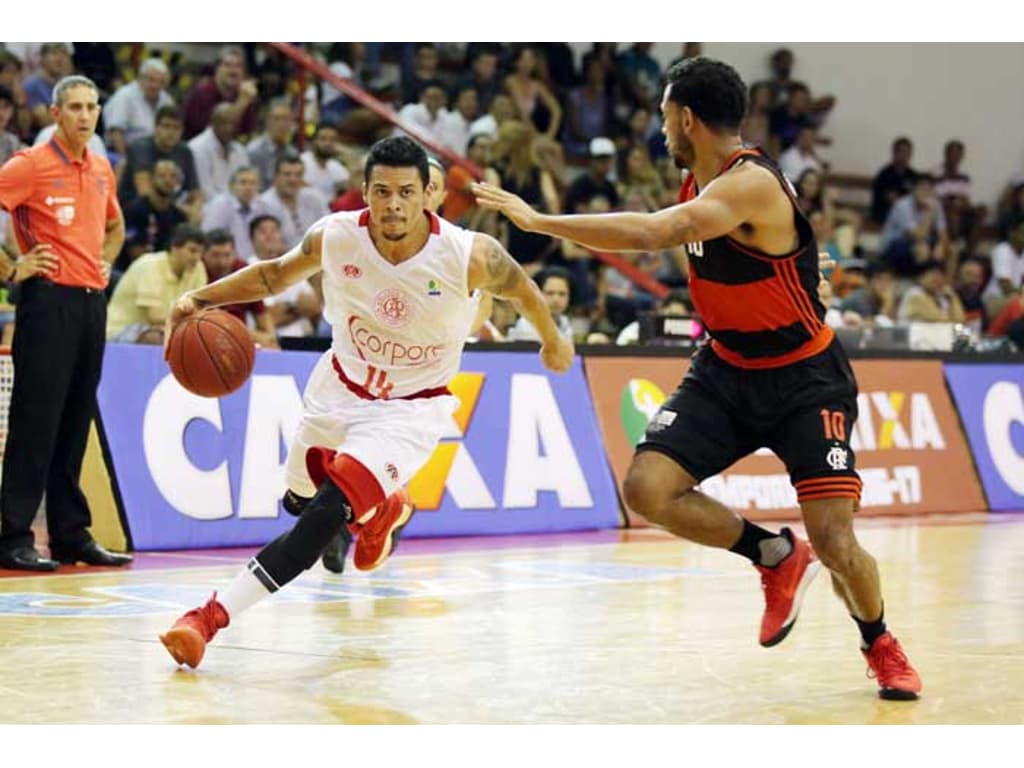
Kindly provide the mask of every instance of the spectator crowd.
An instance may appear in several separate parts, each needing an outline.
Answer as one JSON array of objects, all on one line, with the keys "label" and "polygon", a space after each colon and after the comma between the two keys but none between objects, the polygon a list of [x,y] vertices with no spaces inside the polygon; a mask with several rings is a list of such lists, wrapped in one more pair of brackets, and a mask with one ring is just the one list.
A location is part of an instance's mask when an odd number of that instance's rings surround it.
[{"label": "spectator crowd", "polygon": [[[146,44],[68,43],[0,44],[0,165],[23,145],[45,143],[54,131],[48,107],[55,82],[74,71],[92,78],[101,89],[102,118],[90,150],[111,160],[128,231],[110,286],[109,341],[158,343],[168,308],[181,293],[260,259],[274,258],[298,242],[307,228],[329,212],[362,209],[362,162],[369,144],[401,129],[329,83],[304,75],[285,55],[265,45],[224,46],[208,65]],[[483,170],[486,177],[546,212],[652,211],[676,203],[681,177],[662,141],[659,106],[667,63],[654,58],[651,43],[595,43],[578,60],[567,43],[504,44],[482,43],[339,43],[305,46],[333,72],[393,108],[401,124]],[[829,164],[828,120],[837,100],[796,79],[793,52],[780,48],[766,62],[764,78],[752,83],[742,137],[777,159],[822,247],[838,264],[829,276],[829,323],[852,332],[915,322],[963,324],[975,337],[1008,335],[1024,347],[1022,292],[1024,281],[1024,178],[1012,179],[995,212],[973,200],[964,143],[951,138],[941,150],[941,161],[927,171],[915,167],[911,139],[894,138],[891,157],[872,179],[870,207],[841,203],[840,180]],[[478,208],[469,188],[475,177],[459,163],[443,163],[444,218],[499,238],[540,284],[561,328],[581,341],[642,341],[660,328],[650,317],[694,315],[687,296],[687,256],[683,249],[619,255],[632,267],[671,290],[651,293],[618,269],[573,243],[521,231],[498,215]],[[232,308],[262,346],[275,347],[281,337],[323,333],[317,290],[310,284],[267,302]],[[530,339],[532,330],[504,303],[496,301],[482,339]],[[10,218],[0,212],[4,248],[18,251]],[[678,58],[700,55],[701,43],[684,43]],[[9,344],[11,316],[0,307],[0,318]],[[690,325],[699,336],[699,317]]]}]

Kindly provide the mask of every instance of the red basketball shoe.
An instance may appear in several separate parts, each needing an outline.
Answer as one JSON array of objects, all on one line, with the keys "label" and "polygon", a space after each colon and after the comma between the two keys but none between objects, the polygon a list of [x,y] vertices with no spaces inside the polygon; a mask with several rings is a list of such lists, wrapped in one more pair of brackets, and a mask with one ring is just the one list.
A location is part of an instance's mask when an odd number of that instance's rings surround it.
[{"label": "red basketball shoe", "polygon": [[809,543],[795,537],[790,528],[784,527],[779,533],[789,540],[792,546],[791,553],[775,567],[755,566],[760,573],[766,606],[761,625],[759,642],[764,648],[779,644],[789,634],[797,619],[805,591],[820,569],[821,563],[817,560]]},{"label": "red basketball shoe", "polygon": [[373,511],[372,516],[364,515],[358,524],[356,545],[353,560],[357,569],[367,571],[377,568],[390,554],[401,530],[411,517],[414,511],[414,507],[405,489],[400,489],[391,495]]},{"label": "red basketball shoe", "polygon": [[219,630],[228,626],[230,621],[227,611],[216,599],[216,591],[203,607],[190,610],[177,620],[169,631],[159,636],[161,641],[178,664],[185,664],[195,669],[202,660],[207,643],[214,637]]},{"label": "red basketball shoe", "polygon": [[917,700],[922,689],[922,683],[918,674],[909,661],[895,637],[887,631],[876,639],[869,650],[861,650],[869,666],[868,677],[876,679],[879,685],[879,697],[888,700]]}]

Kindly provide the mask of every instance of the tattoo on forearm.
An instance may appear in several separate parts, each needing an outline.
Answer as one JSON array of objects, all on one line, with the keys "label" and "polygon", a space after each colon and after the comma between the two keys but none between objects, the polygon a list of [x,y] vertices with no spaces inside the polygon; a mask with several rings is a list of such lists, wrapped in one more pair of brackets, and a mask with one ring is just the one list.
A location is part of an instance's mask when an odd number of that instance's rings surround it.
[{"label": "tattoo on forearm", "polygon": [[275,293],[266,275],[266,265],[260,265],[258,268],[258,273],[265,289],[269,295],[273,295]]},{"label": "tattoo on forearm", "polygon": [[497,295],[501,295],[511,290],[521,278],[522,272],[520,267],[500,245],[494,243],[489,246],[486,257],[486,267],[488,278],[488,286],[491,292]]}]

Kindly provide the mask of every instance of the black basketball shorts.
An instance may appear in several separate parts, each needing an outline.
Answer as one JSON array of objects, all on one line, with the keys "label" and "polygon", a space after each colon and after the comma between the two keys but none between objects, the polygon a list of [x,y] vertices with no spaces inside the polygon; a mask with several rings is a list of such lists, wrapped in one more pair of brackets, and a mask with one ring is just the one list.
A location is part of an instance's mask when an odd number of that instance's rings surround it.
[{"label": "black basketball shorts", "polygon": [[782,368],[754,370],[738,368],[723,361],[706,346],[694,356],[689,370],[681,384],[650,421],[644,438],[637,447],[637,452],[654,450],[669,456],[698,481],[716,475],[746,455],[766,446],[784,462],[800,502],[829,498],[860,498],[861,482],[855,470],[855,456],[848,441],[857,416],[857,385],[850,364],[837,339],[826,350],[815,356]]}]

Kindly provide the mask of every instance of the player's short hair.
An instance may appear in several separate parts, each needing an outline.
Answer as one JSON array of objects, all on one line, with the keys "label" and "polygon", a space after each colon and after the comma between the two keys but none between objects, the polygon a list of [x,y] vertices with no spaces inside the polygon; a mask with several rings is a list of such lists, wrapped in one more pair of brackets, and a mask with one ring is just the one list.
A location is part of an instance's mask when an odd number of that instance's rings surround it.
[{"label": "player's short hair", "polygon": [[205,245],[207,248],[220,245],[229,244],[234,245],[234,241],[232,235],[228,230],[221,228],[217,228],[205,232]]},{"label": "player's short hair", "polygon": [[429,182],[429,167],[427,154],[423,147],[411,139],[405,136],[383,138],[373,144],[367,156],[365,165],[364,180],[368,184],[374,167],[378,165],[386,167],[413,167],[418,170],[424,189]]},{"label": "player's short hair", "polygon": [[80,75],[69,75],[59,80],[54,87],[52,97],[52,104],[58,107],[62,105],[65,95],[70,89],[83,86],[91,89],[99,96],[99,90],[94,81],[87,77]]},{"label": "player's short hair", "polygon": [[200,229],[189,224],[179,224],[173,231],[171,236],[170,245],[173,248],[182,246],[188,243],[195,243],[201,246],[205,245],[206,239],[205,235]]},{"label": "player's short hair", "polygon": [[668,89],[668,99],[681,107],[689,107],[696,117],[711,129],[718,131],[738,131],[747,109],[747,88],[740,76],[733,67],[723,62],[705,57],[695,57],[682,60],[671,67],[666,74]]}]

